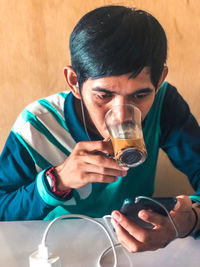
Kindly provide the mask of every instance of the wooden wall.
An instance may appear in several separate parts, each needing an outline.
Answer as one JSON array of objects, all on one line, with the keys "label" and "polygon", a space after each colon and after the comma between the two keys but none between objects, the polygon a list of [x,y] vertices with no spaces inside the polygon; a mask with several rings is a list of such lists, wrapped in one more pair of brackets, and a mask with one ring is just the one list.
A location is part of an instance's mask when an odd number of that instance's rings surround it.
[{"label": "wooden wall", "polygon": [[[70,63],[70,59],[68,45],[69,35],[79,18],[87,12],[102,5],[115,4],[120,4],[143,9],[153,14],[160,22],[166,31],[168,39],[169,49],[168,63],[169,69],[168,81],[176,85],[183,96],[188,102],[193,113],[200,123],[200,110],[199,106],[200,98],[200,53],[199,49],[200,35],[200,2],[196,0],[126,0],[122,1],[100,0],[78,0],[74,1],[68,0],[0,0],[0,108],[0,151],[1,151],[14,121],[21,110],[32,101],[37,99],[67,88],[65,82],[63,74],[63,67]],[[184,176],[174,169],[169,162],[166,156],[161,152],[157,174],[156,195],[172,195],[180,193],[189,193],[191,190]]]}]

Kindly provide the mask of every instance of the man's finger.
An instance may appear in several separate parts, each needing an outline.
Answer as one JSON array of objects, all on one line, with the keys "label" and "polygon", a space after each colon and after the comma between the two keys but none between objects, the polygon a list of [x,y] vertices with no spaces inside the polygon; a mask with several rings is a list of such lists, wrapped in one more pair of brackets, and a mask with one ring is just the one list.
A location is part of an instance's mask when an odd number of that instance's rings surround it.
[{"label": "man's finger", "polygon": [[84,167],[87,173],[95,173],[104,175],[113,176],[120,176],[125,177],[127,175],[127,171],[123,169],[119,169],[119,170],[115,168],[110,168],[110,165],[109,168],[107,168],[103,166],[96,165],[88,163],[85,163],[85,167]]},{"label": "man's finger", "polygon": [[86,178],[88,183],[94,183],[94,182],[98,183],[96,182],[101,183],[112,183],[116,181],[117,181],[118,177],[117,179],[117,176],[112,176],[100,174],[94,173],[86,173]]},{"label": "man's finger", "polygon": [[115,219],[111,219],[111,222],[114,228],[117,235],[117,237],[119,241],[128,251],[132,253],[140,251],[143,251],[142,246],[142,244],[137,240],[126,230],[117,222],[116,223]]},{"label": "man's finger", "polygon": [[[89,164],[94,165],[100,168],[101,167],[109,169],[113,169],[121,171],[126,171],[130,168],[127,168],[120,166],[119,165],[114,159],[109,158],[104,155],[100,155],[94,154],[85,153],[84,156],[84,161]],[[120,176],[120,174],[117,175]]]},{"label": "man's finger", "polygon": [[168,216],[161,215],[157,213],[150,210],[140,210],[138,214],[138,217],[146,222],[150,223],[154,226],[158,226],[163,225],[167,222],[165,221],[168,220]]},{"label": "man's finger", "polygon": [[176,211],[180,211],[184,212],[190,210],[191,210],[192,206],[192,202],[190,198],[189,197],[184,195],[181,195],[176,197],[177,201],[177,202],[173,210]]},{"label": "man's finger", "polygon": [[137,240],[139,241],[143,241],[146,237],[145,237],[149,231],[148,229],[145,229],[141,227],[129,219],[118,211],[113,211],[111,215],[113,219],[117,221],[127,232]]},{"label": "man's finger", "polygon": [[113,155],[113,147],[111,142],[101,141],[82,141],[78,143],[77,142],[76,149],[86,151],[92,152],[96,152],[100,151],[106,153],[110,154],[108,155]]}]

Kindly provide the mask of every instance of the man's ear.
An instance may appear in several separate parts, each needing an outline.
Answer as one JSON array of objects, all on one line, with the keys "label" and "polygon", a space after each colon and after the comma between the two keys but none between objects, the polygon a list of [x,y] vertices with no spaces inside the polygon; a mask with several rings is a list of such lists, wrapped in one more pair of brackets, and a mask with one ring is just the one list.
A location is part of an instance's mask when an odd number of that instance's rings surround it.
[{"label": "man's ear", "polygon": [[71,66],[66,66],[64,69],[64,75],[67,83],[71,90],[73,94],[76,98],[81,99],[81,95],[80,94],[78,85],[77,76],[75,72]]},{"label": "man's ear", "polygon": [[157,90],[158,92],[159,88],[163,85],[162,84],[167,76],[168,72],[168,67],[166,66],[164,66],[160,79],[158,83]]}]

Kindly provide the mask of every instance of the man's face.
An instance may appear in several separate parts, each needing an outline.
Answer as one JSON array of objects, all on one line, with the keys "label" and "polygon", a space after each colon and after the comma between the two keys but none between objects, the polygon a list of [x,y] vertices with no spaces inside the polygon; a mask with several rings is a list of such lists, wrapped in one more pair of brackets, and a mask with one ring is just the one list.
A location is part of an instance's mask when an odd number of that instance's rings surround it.
[{"label": "man's face", "polygon": [[[132,104],[139,108],[142,114],[142,121],[145,118],[153,103],[155,96],[155,88],[151,81],[149,69],[145,67],[136,78],[129,78],[131,74],[127,74],[119,76],[114,76],[101,78],[92,80],[91,78],[84,82],[82,89],[82,95],[83,101],[86,107],[88,112],[86,121],[87,123],[87,127],[94,132],[98,131],[104,138],[108,138],[108,132],[107,132],[104,118],[106,113],[110,109],[115,105],[124,104]],[[88,123],[89,120],[92,123]]]}]

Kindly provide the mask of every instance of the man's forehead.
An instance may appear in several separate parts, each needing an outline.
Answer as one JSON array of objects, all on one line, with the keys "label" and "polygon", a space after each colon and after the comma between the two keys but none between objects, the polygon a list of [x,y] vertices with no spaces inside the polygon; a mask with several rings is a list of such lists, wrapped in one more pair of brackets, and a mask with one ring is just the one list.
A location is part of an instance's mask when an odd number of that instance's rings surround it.
[{"label": "man's forehead", "polygon": [[85,83],[86,87],[91,87],[89,88],[95,91],[106,91],[104,90],[112,91],[121,90],[121,88],[129,86],[134,92],[134,88],[137,89],[141,89],[149,87],[150,88],[154,88],[151,81],[150,72],[149,68],[145,68],[134,78],[130,78],[131,73],[125,74],[118,76],[114,76],[104,77],[96,79],[88,79]]}]

